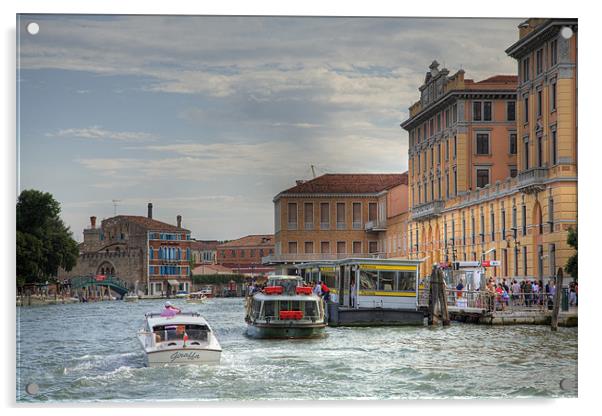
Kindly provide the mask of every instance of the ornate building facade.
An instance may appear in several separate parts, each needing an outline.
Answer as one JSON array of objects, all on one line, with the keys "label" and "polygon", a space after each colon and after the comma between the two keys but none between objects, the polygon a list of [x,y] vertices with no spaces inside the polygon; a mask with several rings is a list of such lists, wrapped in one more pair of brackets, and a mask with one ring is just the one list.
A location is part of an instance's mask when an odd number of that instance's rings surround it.
[{"label": "ornate building facade", "polygon": [[[411,258],[425,258],[420,274],[425,276],[432,263],[457,260],[499,260],[502,265],[491,272],[497,277],[545,279],[554,275],[556,268],[563,265],[572,253],[566,242],[568,229],[576,225],[577,213],[576,38],[577,20],[531,19],[519,26],[519,39],[506,53],[518,60],[520,76],[495,76],[480,82],[465,80],[463,70],[451,76],[434,61],[420,89],[422,99],[410,107],[410,118],[401,124],[410,134],[410,220],[408,232]],[[572,28],[573,36],[569,39],[563,39],[559,31],[567,26]]]}]

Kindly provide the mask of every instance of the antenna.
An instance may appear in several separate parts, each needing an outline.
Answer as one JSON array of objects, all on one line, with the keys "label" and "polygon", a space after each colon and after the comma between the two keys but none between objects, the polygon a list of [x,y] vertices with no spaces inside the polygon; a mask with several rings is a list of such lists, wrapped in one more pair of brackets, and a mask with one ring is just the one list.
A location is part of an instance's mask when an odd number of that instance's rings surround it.
[{"label": "antenna", "polygon": [[315,167],[312,163],[311,167],[313,178],[316,178]]},{"label": "antenna", "polygon": [[114,208],[114,214],[116,217],[117,213],[117,210],[118,202],[121,202],[121,200],[113,199],[112,201]]}]

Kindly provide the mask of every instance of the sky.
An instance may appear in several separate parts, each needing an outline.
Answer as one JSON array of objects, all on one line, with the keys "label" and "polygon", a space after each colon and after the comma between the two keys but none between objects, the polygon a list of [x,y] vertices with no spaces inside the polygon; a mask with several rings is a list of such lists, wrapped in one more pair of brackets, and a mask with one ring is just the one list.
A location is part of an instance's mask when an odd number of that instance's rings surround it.
[{"label": "sky", "polygon": [[[428,66],[435,59],[452,74],[461,68],[476,81],[498,74],[516,74],[516,64],[503,51],[517,40],[519,19],[468,19],[173,16],[21,15],[18,24],[18,165],[18,190],[36,189],[52,193],[62,206],[61,216],[79,242],[91,216],[97,216],[99,221],[117,214],[146,215],[148,201],[154,204],[153,218],[175,224],[177,215],[183,215],[182,224],[198,239],[233,239],[249,234],[273,233],[273,197],[302,179],[311,179],[313,164],[317,174],[358,172],[362,173],[403,172],[407,170],[408,135],[398,124],[408,117],[408,107],[417,100]],[[26,32],[26,25],[35,20],[41,29],[35,36]]]}]

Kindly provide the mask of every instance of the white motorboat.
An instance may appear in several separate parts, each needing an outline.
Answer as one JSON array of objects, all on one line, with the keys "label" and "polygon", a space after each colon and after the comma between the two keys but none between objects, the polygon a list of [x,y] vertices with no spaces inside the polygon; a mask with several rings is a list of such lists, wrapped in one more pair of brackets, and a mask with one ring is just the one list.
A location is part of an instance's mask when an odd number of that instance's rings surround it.
[{"label": "white motorboat", "polygon": [[200,292],[196,292],[190,293],[190,294],[186,300],[187,303],[192,303],[199,304],[204,302],[207,298],[205,294],[203,292],[199,291]]},{"label": "white motorboat", "polygon": [[135,294],[131,293],[128,293],[128,294],[124,296],[124,301],[127,302],[138,302],[139,298],[139,296]]},{"label": "white motorboat", "polygon": [[148,366],[200,364],[220,363],[222,349],[216,337],[208,323],[200,314],[193,312],[184,312],[165,317],[163,313],[147,313],[144,328],[138,332],[138,337],[146,354],[145,361]]}]

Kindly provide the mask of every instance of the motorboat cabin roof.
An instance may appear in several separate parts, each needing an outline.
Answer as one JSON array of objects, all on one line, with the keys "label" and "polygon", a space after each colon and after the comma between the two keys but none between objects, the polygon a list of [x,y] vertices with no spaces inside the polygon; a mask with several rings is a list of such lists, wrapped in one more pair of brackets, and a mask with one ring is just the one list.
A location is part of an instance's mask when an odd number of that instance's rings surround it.
[{"label": "motorboat cabin roof", "polygon": [[183,312],[170,317],[163,316],[159,313],[147,313],[145,316],[149,325],[149,327],[153,328],[157,326],[170,325],[201,325],[208,326],[207,322],[199,313],[193,312]]}]

